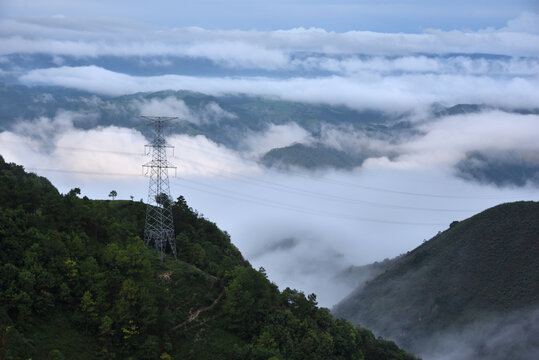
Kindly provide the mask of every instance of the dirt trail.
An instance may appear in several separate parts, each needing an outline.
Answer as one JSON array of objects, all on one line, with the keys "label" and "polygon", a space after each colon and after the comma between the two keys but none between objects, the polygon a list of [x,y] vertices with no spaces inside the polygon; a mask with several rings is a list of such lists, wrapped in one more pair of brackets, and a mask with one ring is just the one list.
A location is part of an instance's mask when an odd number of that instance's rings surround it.
[{"label": "dirt trail", "polygon": [[211,305],[204,307],[198,309],[193,313],[190,312],[190,314],[187,320],[173,327],[171,330],[175,330],[187,324],[192,322],[197,319],[200,314],[201,313],[205,311],[211,310],[220,300],[224,294],[224,289],[219,295],[213,302]]}]

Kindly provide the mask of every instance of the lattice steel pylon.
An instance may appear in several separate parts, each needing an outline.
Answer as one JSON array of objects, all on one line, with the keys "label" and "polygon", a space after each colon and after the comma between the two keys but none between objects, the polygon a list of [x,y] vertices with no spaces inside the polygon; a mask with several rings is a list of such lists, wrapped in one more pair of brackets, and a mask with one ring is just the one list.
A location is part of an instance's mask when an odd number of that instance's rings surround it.
[{"label": "lattice steel pylon", "polygon": [[146,156],[151,154],[152,160],[143,165],[144,176],[149,176],[149,184],[148,199],[144,237],[145,244],[149,245],[153,242],[156,249],[160,252],[162,261],[163,261],[168,244],[175,258],[177,257],[176,251],[173,218],[172,213],[172,199],[170,195],[170,190],[168,174],[168,168],[177,169],[174,165],[167,161],[167,148],[174,148],[166,143],[163,130],[167,122],[178,118],[172,117],[163,117],[141,116],[146,119],[152,122],[149,125],[153,126],[154,136],[150,145],[146,145]]}]

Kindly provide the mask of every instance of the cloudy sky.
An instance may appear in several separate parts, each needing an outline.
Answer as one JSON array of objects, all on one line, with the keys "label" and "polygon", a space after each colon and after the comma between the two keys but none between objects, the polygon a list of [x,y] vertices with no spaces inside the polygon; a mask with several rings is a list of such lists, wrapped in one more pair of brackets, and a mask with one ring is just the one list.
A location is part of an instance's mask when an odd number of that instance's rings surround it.
[{"label": "cloudy sky", "polygon": [[[375,110],[390,114],[406,114],[423,136],[398,142],[374,139],[352,129],[324,127],[319,142],[344,151],[373,151],[382,155],[371,157],[362,166],[350,172],[283,173],[261,167],[255,159],[273,147],[313,143],[312,134],[294,123],[269,126],[266,131],[244,135],[239,153],[203,136],[174,135],[167,140],[176,147],[179,178],[172,180],[172,196],[185,195],[190,204],[226,230],[255,267],[264,266],[273,282],[317,293],[322,305],[329,306],[346,294],[347,286],[331,280],[334,273],[350,265],[359,265],[404,253],[447,227],[451,221],[464,218],[503,201],[539,200],[537,186],[499,187],[468,182],[454,176],[454,165],[470,151],[518,154],[538,160],[539,116],[521,112],[539,108],[539,1],[301,1],[153,1],[85,1],[51,0],[46,2],[5,0],[0,2],[0,81],[28,85],[54,85],[104,96],[115,96],[159,90],[190,90],[215,95],[235,93],[319,104],[341,105],[358,110]],[[136,176],[146,159],[140,155],[146,141],[138,129],[110,126],[83,130],[75,124],[100,122],[96,115],[58,109],[54,116],[10,119],[12,127],[0,133],[0,153],[9,161],[15,161],[50,178],[63,193],[78,185],[86,195],[102,199],[114,187],[122,198],[145,198],[146,179]],[[198,113],[173,97],[158,101],[132,103],[142,111],[159,115],[179,115],[194,123],[237,116],[212,103]],[[489,108],[483,112],[430,119],[431,105],[482,104]],[[45,94],[35,101],[51,101]]]},{"label": "cloudy sky", "polygon": [[188,1],[156,0],[149,6],[146,1],[116,0],[112,1],[102,0],[50,0],[46,2],[37,2],[29,0],[2,0],[1,12],[8,17],[27,16],[60,15],[82,17],[124,19],[161,28],[196,26],[214,30],[277,30],[301,27],[308,28],[315,27],[338,32],[357,30],[366,30],[380,32],[394,32],[417,33],[429,29],[454,30],[478,30],[491,27],[498,28],[505,26],[508,20],[515,18],[525,12],[537,12],[539,6],[536,0],[472,0],[438,1],[416,0],[405,1],[387,0],[341,0],[337,1],[317,0],[276,0],[272,1],[254,0],[233,0],[225,2],[213,0]]}]

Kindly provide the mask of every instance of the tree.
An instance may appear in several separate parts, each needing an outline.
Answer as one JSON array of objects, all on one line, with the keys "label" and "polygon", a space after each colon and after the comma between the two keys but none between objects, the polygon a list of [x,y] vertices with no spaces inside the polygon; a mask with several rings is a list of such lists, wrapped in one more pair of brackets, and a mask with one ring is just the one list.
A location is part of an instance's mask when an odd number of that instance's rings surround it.
[{"label": "tree", "polygon": [[80,307],[85,317],[85,333],[87,333],[89,324],[97,319],[96,307],[96,303],[93,299],[92,295],[90,291],[86,291],[81,298]]},{"label": "tree", "polygon": [[76,197],[76,196],[81,194],[81,192],[80,188],[74,188],[70,190],[68,194],[69,197]]},{"label": "tree", "polygon": [[223,305],[223,309],[228,318],[229,329],[236,332],[239,336],[248,339],[257,334],[266,320],[272,308],[276,306],[277,302],[278,290],[277,286],[269,282],[264,272],[255,270],[249,267],[245,267],[237,266],[232,273],[233,278],[226,289],[226,297]]},{"label": "tree", "polygon": [[172,201],[169,196],[165,193],[161,193],[157,195],[156,195],[155,199],[157,204],[161,205],[162,207],[167,208],[171,206],[172,202]]},{"label": "tree", "polygon": [[112,190],[109,194],[109,195],[107,196],[112,197],[113,201],[117,195],[117,192],[114,190]]}]

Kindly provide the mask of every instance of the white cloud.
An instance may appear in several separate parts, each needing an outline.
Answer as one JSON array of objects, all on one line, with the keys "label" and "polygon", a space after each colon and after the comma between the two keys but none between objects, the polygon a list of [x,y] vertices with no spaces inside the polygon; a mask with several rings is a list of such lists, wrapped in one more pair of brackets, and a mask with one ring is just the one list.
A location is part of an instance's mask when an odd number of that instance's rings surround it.
[{"label": "white cloud", "polygon": [[[349,285],[331,278],[346,268],[350,264],[341,252],[345,249],[340,249],[329,241],[328,235],[315,232],[302,225],[286,224],[275,224],[275,229],[259,232],[258,241],[252,245],[253,249],[250,253],[260,251],[260,255],[248,259],[255,266],[259,265],[264,267],[268,273],[269,277],[279,285],[281,289],[287,287],[300,289],[308,294],[315,292],[321,305],[329,307],[341,300],[351,290]],[[294,242],[290,248],[283,248],[272,251],[264,251],[270,246],[284,239],[289,239]],[[340,245],[344,245],[345,241],[340,240]]]},{"label": "white cloud", "polygon": [[[108,127],[99,127],[89,130],[82,130],[73,126],[73,122],[87,119],[88,115],[64,111],[60,111],[53,119],[42,117],[29,121],[21,121],[16,124],[12,132],[5,131],[0,134],[4,146],[0,147],[0,152],[12,161],[24,164],[28,168],[51,169],[62,169],[73,173],[80,178],[91,176],[92,173],[119,174],[135,175],[140,173],[141,162],[145,141],[142,135],[134,130],[112,126]],[[104,152],[104,143],[106,147]]]},{"label": "white cloud", "polygon": [[54,102],[54,100],[55,100],[53,95],[49,93],[42,93],[33,97],[33,101],[37,103],[45,103]]},{"label": "white cloud", "polygon": [[258,174],[261,170],[258,165],[242,158],[239,154],[221,145],[215,143],[201,135],[194,136],[180,135],[174,135],[167,139],[170,145],[175,146],[176,159],[171,160],[178,166],[178,173],[180,177],[203,177],[226,176],[232,174]]},{"label": "white cloud", "polygon": [[210,123],[215,123],[220,121],[224,119],[234,119],[238,116],[221,108],[220,105],[215,102],[210,102],[204,106],[201,110],[199,115],[203,122]]},{"label": "white cloud", "polygon": [[139,110],[141,115],[148,116],[156,116],[175,117],[192,122],[198,122],[196,117],[190,110],[183,100],[170,96],[163,99],[157,98],[153,98],[149,100],[137,100],[133,103]]},{"label": "white cloud", "polygon": [[4,19],[0,21],[0,29],[2,46],[0,54],[27,53],[42,53],[54,55],[94,56],[153,56],[166,55],[205,58],[229,67],[269,69],[285,68],[289,67],[289,55],[295,53],[354,54],[385,55],[411,55],[419,53],[443,54],[452,53],[485,53],[515,56],[539,56],[539,36],[533,24],[538,14],[526,13],[513,21],[504,29],[473,32],[431,30],[425,33],[415,34],[356,31],[337,33],[318,28],[300,28],[270,31],[210,30],[194,27],[167,29],[154,29],[135,23],[106,20],[91,20],[68,18],[32,18]]},{"label": "white cloud", "polygon": [[224,119],[233,119],[238,116],[223,109],[216,102],[210,102],[206,104],[201,108],[192,109],[187,106],[184,101],[173,96],[169,96],[165,98],[154,98],[147,100],[134,100],[133,105],[139,109],[141,115],[150,116],[156,116],[177,117],[179,121],[186,121],[197,124],[208,123],[217,123]]},{"label": "white cloud", "polygon": [[[11,161],[23,164],[28,168],[49,169],[62,169],[68,172],[72,172],[79,178],[92,178],[101,174],[122,177],[136,177],[142,174],[141,166],[150,160],[142,154],[148,141],[141,133],[133,129],[122,128],[114,126],[98,127],[88,130],[74,127],[73,122],[88,118],[88,115],[65,111],[61,111],[53,118],[42,117],[28,121],[20,121],[14,127],[13,131],[0,132],[0,153]],[[213,142],[202,136],[173,135],[166,140],[176,148],[176,157],[172,159],[172,152],[168,154],[170,161],[179,167],[178,175],[184,177],[204,177],[234,173],[255,174],[260,171],[257,165],[244,159],[237,153]]]},{"label": "white cloud", "polygon": [[386,135],[378,133],[374,136],[364,131],[359,131],[351,126],[339,127],[327,124],[322,126],[320,137],[320,142],[325,145],[339,150],[357,155],[370,156],[377,153],[384,154],[394,152],[395,146],[389,143],[391,139]]},{"label": "white cloud", "polygon": [[[159,68],[155,76],[135,76],[97,66],[64,66],[26,71],[18,80],[26,84],[58,85],[111,95],[129,94],[141,91],[176,90],[189,90],[212,94],[233,93],[279,97],[287,100],[344,105],[357,109],[374,109],[388,111],[420,111],[435,101],[449,106],[460,103],[474,103],[513,108],[536,108],[539,94],[539,34],[526,30],[536,15],[524,14],[504,28],[472,32],[432,30],[421,34],[383,33],[360,31],[338,33],[315,28],[267,31],[211,30],[195,27],[156,30],[138,24],[107,20],[75,20],[71,18],[4,19],[0,21],[0,31],[3,35],[0,54],[51,54],[54,63],[75,65],[80,57],[130,57]],[[197,64],[189,77],[181,74],[183,68],[174,62],[186,59]],[[209,76],[205,71],[208,66],[229,72],[235,76]],[[465,55],[478,53],[503,54],[510,56]],[[212,111],[209,107],[206,115],[211,117]],[[189,118],[193,114],[179,111]],[[207,121],[202,114],[198,120]]]},{"label": "white cloud", "polygon": [[535,13],[525,12],[516,18],[508,21],[507,26],[500,30],[502,31],[523,33],[539,34],[539,14]]},{"label": "white cloud", "polygon": [[207,58],[217,63],[230,68],[264,69],[270,70],[286,68],[289,60],[287,55],[283,51],[276,49],[270,49],[266,47],[244,41],[219,41],[217,38],[215,41],[203,43],[197,43],[187,47],[183,53],[176,53],[173,55],[182,55],[194,57]]},{"label": "white cloud", "polygon": [[332,76],[309,78],[296,77],[281,79],[262,77],[202,77],[171,75],[140,77],[114,72],[95,66],[65,67],[33,70],[19,78],[23,83],[56,85],[80,89],[110,95],[128,94],[143,91],[156,91],[165,89],[178,90],[189,90],[211,94],[238,93],[266,96],[276,96],[286,100],[343,105],[356,109],[376,109],[386,111],[413,111],[437,102],[449,105],[464,103],[489,104],[493,106],[516,108],[536,108],[539,91],[539,77],[496,77],[450,74],[395,74],[384,76],[375,73],[365,72],[352,77]]},{"label": "white cloud", "polygon": [[498,313],[484,314],[472,322],[460,324],[454,329],[445,329],[431,334],[419,344],[415,345],[418,355],[425,359],[442,360],[474,360],[480,358],[486,358],[494,360],[506,359],[516,357],[529,360],[536,358],[539,348],[535,339],[539,330],[537,325],[539,321],[539,308],[531,308],[515,310],[509,313],[505,312]]},{"label": "white cloud", "polygon": [[[81,122],[92,121],[95,119],[95,115],[89,114],[83,114],[61,110],[57,114],[53,119],[46,117],[40,117],[31,121],[22,121],[14,124],[14,131],[19,134],[35,139],[43,143],[43,145],[49,145],[64,133],[74,130],[73,122],[77,121]],[[49,101],[50,99],[44,93],[40,100]]]},{"label": "white cloud", "polygon": [[[65,132],[60,135],[55,143],[56,148],[51,155],[54,162],[54,168],[68,169],[72,171],[120,174],[134,175],[141,174],[141,163],[144,146],[146,141],[140,133],[135,130],[111,126],[95,128],[90,130],[74,129]],[[107,153],[98,151],[104,148],[105,143]],[[94,150],[96,151],[87,151],[86,149]]]},{"label": "white cloud", "polygon": [[60,66],[64,64],[65,63],[65,59],[64,58],[60,56],[54,55],[52,61],[54,64]]},{"label": "white cloud", "polygon": [[484,57],[474,58],[460,55],[447,57],[418,55],[414,56],[384,57],[380,56],[366,57],[351,56],[343,59],[324,56],[320,57],[310,57],[304,60],[294,60],[294,66],[311,70],[322,70],[334,73],[351,75],[372,72],[381,74],[402,73],[424,73],[466,75],[484,75],[493,77],[502,76],[539,76],[539,60],[535,58],[488,58]]},{"label": "white cloud", "polygon": [[313,139],[309,132],[293,122],[288,124],[280,125],[271,124],[266,131],[252,134],[244,139],[243,146],[246,146],[250,153],[254,154],[256,156],[260,156],[274,148],[286,147],[295,143],[310,144],[313,140]]},{"label": "white cloud", "polygon": [[399,145],[393,146],[393,150],[400,155],[391,161],[386,157],[368,159],[363,166],[368,168],[375,167],[410,168],[427,168],[439,166],[451,166],[464,158],[467,152],[478,150],[488,152],[521,151],[525,153],[539,153],[539,115],[528,115],[512,114],[496,111],[481,112],[483,113],[451,116],[423,124],[419,128],[425,135]]}]

